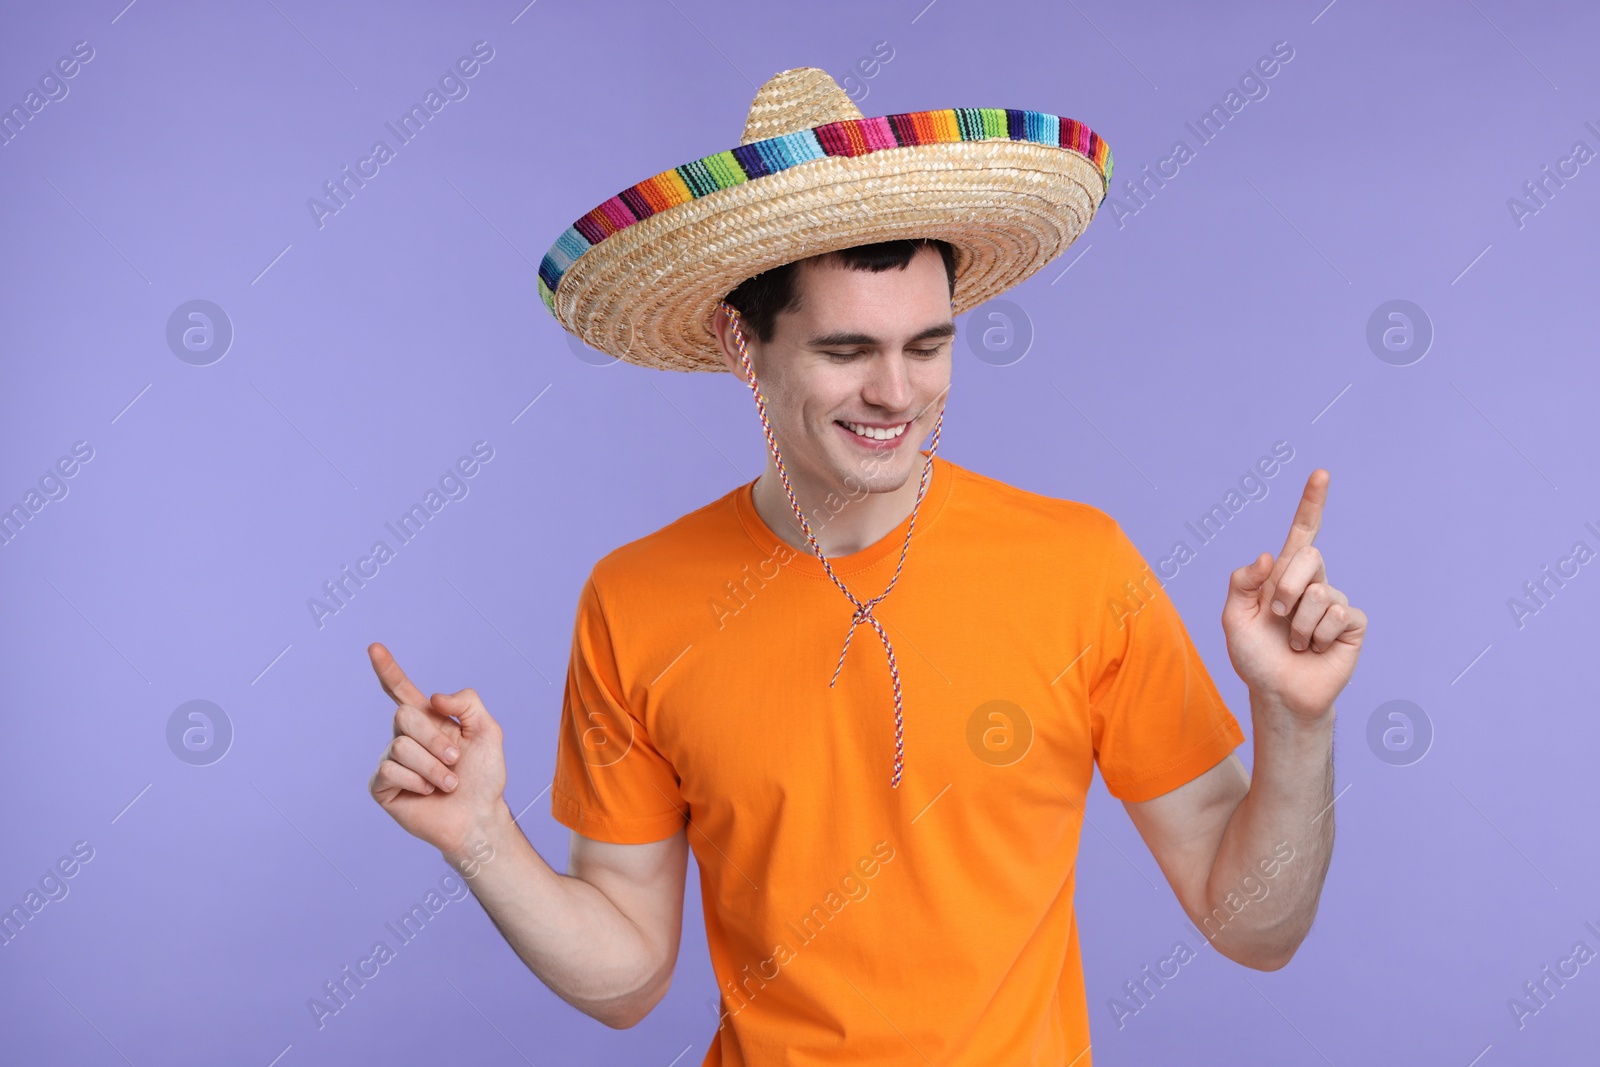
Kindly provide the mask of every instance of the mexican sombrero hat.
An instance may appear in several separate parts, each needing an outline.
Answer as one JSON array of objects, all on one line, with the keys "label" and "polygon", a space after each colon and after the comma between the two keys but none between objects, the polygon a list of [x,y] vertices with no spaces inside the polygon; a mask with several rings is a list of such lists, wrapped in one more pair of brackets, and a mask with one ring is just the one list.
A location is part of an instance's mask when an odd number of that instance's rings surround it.
[{"label": "mexican sombrero hat", "polygon": [[1032,110],[960,108],[865,117],[835,80],[818,68],[795,68],[775,74],[755,95],[739,146],[666,170],[625,189],[583,215],[559,236],[539,265],[539,296],[558,321],[592,348],[641,366],[688,371],[725,371],[711,324],[716,304],[742,281],[775,266],[841,248],[888,240],[925,237],[947,240],[956,250],[955,315],[970,309],[1030,277],[1071,245],[1086,229],[1109,188],[1113,161],[1105,140],[1078,120]]}]

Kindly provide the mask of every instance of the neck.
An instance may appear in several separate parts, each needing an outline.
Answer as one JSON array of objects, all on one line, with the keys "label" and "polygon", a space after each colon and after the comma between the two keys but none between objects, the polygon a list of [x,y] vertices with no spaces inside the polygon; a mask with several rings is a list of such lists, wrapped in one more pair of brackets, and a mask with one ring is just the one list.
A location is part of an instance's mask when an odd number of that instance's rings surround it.
[{"label": "neck", "polygon": [[[912,513],[927,457],[918,451],[908,479],[898,488],[882,492],[866,492],[859,484],[854,491],[830,479],[818,479],[786,463],[785,470],[797,501],[823,554],[830,559],[853,554],[882,540]],[[812,551],[779,476],[775,462],[769,453],[765,470],[752,489],[754,507],[765,524],[791,546],[809,555]],[[937,472],[930,472],[927,493],[931,493]]]}]

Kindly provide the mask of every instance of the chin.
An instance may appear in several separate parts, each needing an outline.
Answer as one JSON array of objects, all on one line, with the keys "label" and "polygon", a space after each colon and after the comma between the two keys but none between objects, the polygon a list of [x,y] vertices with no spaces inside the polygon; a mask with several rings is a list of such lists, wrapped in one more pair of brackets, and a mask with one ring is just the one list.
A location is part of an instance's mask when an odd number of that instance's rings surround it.
[{"label": "chin", "polygon": [[[863,487],[870,493],[892,492],[902,487],[912,475],[916,467],[915,460],[923,458],[915,449],[903,446],[893,454],[874,463],[868,458],[845,463],[839,473],[839,480],[848,488],[851,484]],[[843,481],[846,477],[851,478],[849,482]]]}]

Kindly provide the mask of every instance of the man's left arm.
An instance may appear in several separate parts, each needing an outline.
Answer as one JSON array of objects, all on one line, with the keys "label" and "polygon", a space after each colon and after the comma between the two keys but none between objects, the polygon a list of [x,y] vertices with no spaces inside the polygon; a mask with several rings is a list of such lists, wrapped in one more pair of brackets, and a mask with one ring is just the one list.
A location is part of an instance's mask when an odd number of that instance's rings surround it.
[{"label": "man's left arm", "polygon": [[1349,680],[1366,630],[1366,616],[1328,582],[1323,557],[1312,544],[1320,525],[1330,475],[1322,469],[1312,471],[1283,550],[1275,560],[1267,553],[1231,574],[1222,620],[1232,666],[1249,688],[1254,737],[1253,774],[1233,754],[1189,782],[1155,798],[1124,804],[1186,912],[1220,953],[1246,966],[1269,971],[1286,965],[1310,929],[1331,855],[1334,832],[1332,751],[1335,698]]}]

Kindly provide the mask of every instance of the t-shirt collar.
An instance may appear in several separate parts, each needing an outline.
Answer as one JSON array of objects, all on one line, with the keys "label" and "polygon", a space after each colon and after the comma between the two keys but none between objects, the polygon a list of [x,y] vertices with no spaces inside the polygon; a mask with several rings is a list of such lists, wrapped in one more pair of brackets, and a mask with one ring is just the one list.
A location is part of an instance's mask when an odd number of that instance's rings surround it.
[{"label": "t-shirt collar", "polygon": [[[807,542],[796,548],[776,534],[760,516],[753,504],[754,480],[736,489],[733,495],[740,524],[755,545],[769,555],[779,544],[789,548],[793,554],[783,565],[800,573],[826,578],[826,572]],[[928,485],[921,507],[917,512],[917,527],[912,536],[912,547],[907,550],[906,567],[914,567],[915,545],[932,526],[948,499],[955,479],[953,465],[941,456],[934,456]],[[866,570],[889,557],[897,559],[913,517],[909,511],[901,523],[874,543],[848,555],[828,557],[830,567],[841,577]],[[826,526],[819,529],[813,516],[821,504],[814,504],[806,518],[821,542]],[[919,479],[921,475],[920,463],[911,476]],[[918,452],[925,458],[929,451],[923,449]]]}]

